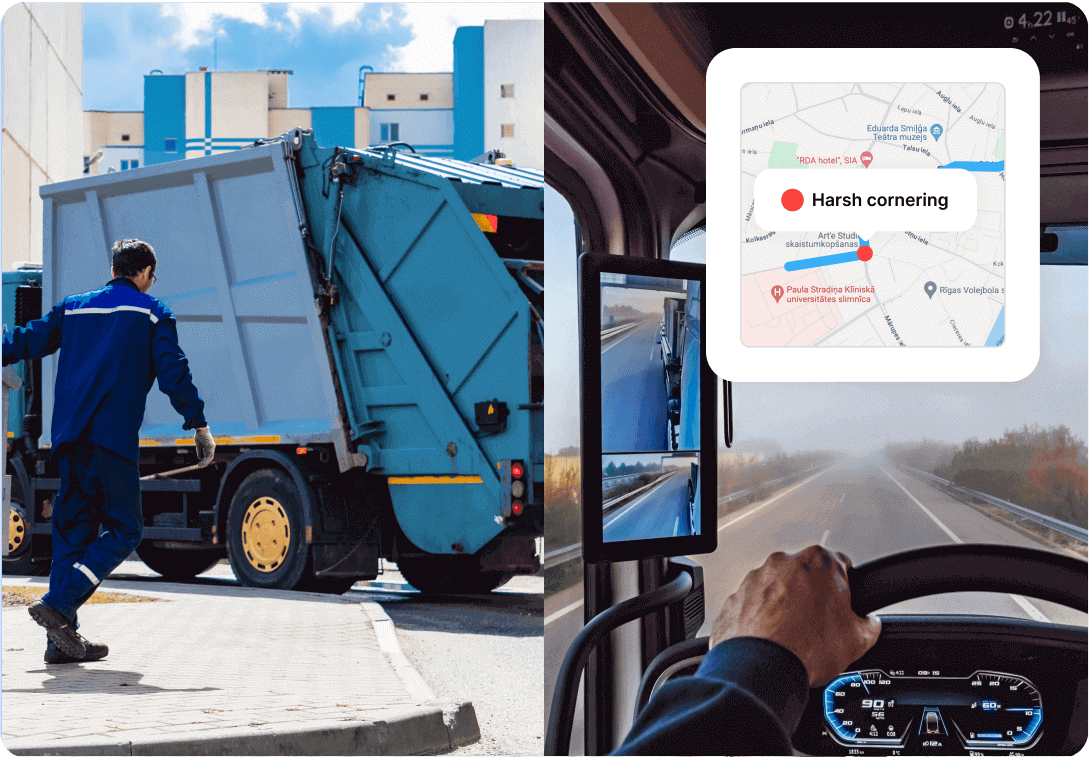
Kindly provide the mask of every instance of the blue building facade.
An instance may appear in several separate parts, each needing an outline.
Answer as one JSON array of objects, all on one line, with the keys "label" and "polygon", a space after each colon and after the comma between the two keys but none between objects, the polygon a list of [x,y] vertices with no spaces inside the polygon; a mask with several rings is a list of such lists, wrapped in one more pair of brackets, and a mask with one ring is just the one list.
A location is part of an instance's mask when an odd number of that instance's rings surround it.
[{"label": "blue building facade", "polygon": [[144,165],[152,165],[184,158],[185,128],[185,75],[170,75],[152,74],[144,77]]},{"label": "blue building facade", "polygon": [[311,124],[317,144],[322,147],[355,147],[355,107],[316,107],[311,109]]},{"label": "blue building facade", "polygon": [[454,67],[453,75],[454,107],[453,111],[454,139],[453,158],[461,160],[469,160],[485,153],[484,116],[484,27],[458,27],[454,39]]}]

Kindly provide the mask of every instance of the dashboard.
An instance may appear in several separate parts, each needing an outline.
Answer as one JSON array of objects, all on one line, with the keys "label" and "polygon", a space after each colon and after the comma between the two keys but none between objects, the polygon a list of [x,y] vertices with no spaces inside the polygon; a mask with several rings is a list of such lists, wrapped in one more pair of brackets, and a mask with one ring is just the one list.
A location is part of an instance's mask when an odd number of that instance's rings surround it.
[{"label": "dashboard", "polygon": [[959,616],[884,616],[882,638],[870,652],[825,687],[812,689],[807,707],[793,736],[796,751],[811,755],[966,755],[1076,754],[1086,743],[1087,700],[1086,695],[1086,629],[1010,619]]}]

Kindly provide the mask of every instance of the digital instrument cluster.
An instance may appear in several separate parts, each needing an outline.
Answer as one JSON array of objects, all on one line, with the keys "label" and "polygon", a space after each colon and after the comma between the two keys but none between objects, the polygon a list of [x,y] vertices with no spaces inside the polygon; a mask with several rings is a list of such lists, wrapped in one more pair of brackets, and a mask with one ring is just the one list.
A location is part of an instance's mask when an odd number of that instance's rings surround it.
[{"label": "digital instrument cluster", "polygon": [[1000,750],[1005,753],[1021,752],[1032,748],[1042,736],[1044,715],[1041,694],[1034,684],[1022,676],[1002,672],[978,671],[963,677],[941,675],[940,671],[870,670],[844,672],[823,690],[823,711],[827,735],[843,746],[873,750],[907,750],[914,754],[964,752],[985,754]]}]

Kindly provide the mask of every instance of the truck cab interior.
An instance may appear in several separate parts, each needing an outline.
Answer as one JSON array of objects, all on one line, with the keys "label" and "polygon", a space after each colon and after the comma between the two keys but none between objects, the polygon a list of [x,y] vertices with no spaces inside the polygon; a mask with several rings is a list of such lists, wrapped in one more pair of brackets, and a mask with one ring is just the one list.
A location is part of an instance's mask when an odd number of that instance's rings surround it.
[{"label": "truck cab interior", "polygon": [[[588,253],[703,263],[706,257],[707,104],[704,73],[717,52],[734,47],[912,47],[1004,48],[1022,49],[1036,61],[1041,77],[1041,362],[1030,377],[1014,384],[814,384],[734,385],[732,403],[733,447],[727,451],[720,428],[718,549],[692,558],[702,566],[707,622],[687,641],[663,632],[665,614],[650,611],[603,635],[588,658],[577,709],[557,713],[551,688],[546,688],[547,753],[605,754],[621,744],[636,714],[666,679],[691,674],[707,649],[706,636],[722,602],[769,552],[819,543],[850,554],[856,566],[851,582],[856,610],[881,614],[885,628],[876,646],[823,691],[814,688],[792,742],[797,754],[1075,754],[1085,746],[1087,717],[1086,550],[1082,540],[1018,524],[970,496],[1019,475],[1011,461],[985,466],[971,487],[960,468],[954,483],[939,476],[985,450],[1030,445],[1061,428],[1073,439],[1071,499],[1082,534],[1085,525],[1087,121],[1086,17],[1073,4],[903,4],[869,8],[831,4],[546,4],[545,117],[546,182],[571,209],[575,244],[555,253],[569,258]],[[677,574],[662,558],[582,565],[578,612],[550,612],[546,596],[546,686],[569,687],[561,661],[582,627],[608,609],[671,584]],[[919,709],[883,720],[881,733],[844,726],[851,717],[870,729],[877,695],[836,707],[872,685]],[[729,482],[760,468],[777,470],[787,483],[733,502]],[[1027,694],[1031,703],[973,698],[973,685]],[[1025,714],[1026,723],[972,720],[997,709]],[[546,371],[572,370],[570,363],[550,350]],[[945,454],[927,473],[907,463]],[[575,302],[554,302],[549,310],[574,309]],[[1007,250],[1006,255],[1036,255],[1037,250]],[[558,448],[546,431],[546,452]]]}]

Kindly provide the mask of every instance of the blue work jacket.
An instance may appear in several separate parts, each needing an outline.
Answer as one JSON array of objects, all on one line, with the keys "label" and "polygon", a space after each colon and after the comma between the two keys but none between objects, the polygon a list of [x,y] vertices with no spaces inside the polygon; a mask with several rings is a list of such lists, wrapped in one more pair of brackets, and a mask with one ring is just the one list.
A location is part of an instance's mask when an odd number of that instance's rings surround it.
[{"label": "blue work jacket", "polygon": [[202,401],[192,380],[187,360],[178,343],[176,321],[171,311],[158,299],[140,291],[130,279],[117,277],[100,289],[67,297],[41,318],[3,335],[3,365],[26,359],[39,359],[60,350],[56,378],[51,433],[54,454],[63,443],[83,438],[107,448],[137,463],[138,459],[138,433],[143,421],[147,396],[155,379],[184,421],[184,430],[206,425]]}]

